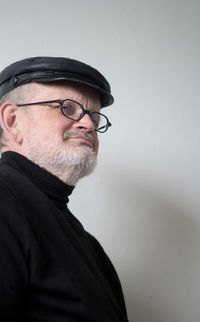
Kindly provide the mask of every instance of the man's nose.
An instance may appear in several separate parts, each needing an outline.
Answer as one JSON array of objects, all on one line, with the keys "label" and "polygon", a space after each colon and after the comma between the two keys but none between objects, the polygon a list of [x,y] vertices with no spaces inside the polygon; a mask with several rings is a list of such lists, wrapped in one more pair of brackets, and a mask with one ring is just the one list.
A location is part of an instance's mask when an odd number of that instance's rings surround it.
[{"label": "man's nose", "polygon": [[89,114],[85,114],[80,120],[76,122],[76,123],[77,128],[84,130],[87,132],[90,132],[95,130],[93,121],[92,120]]}]

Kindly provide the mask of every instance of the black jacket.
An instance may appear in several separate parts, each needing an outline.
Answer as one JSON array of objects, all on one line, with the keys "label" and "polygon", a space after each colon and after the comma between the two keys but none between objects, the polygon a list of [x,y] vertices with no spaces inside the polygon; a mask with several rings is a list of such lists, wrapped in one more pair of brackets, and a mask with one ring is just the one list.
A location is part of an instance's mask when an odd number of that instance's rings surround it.
[{"label": "black jacket", "polygon": [[69,196],[73,189],[48,172],[22,156],[14,152],[4,152],[0,161],[0,322],[22,321],[29,322],[70,322],[74,321],[109,322],[119,322],[128,321],[122,292],[119,280],[112,264],[97,240],[85,231],[82,225],[70,212],[66,205]]}]

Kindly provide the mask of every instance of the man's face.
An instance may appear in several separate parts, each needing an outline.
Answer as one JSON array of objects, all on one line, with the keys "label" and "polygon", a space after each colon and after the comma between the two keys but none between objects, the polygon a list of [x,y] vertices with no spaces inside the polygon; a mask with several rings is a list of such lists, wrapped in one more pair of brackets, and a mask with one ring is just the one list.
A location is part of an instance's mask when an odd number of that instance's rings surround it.
[{"label": "man's face", "polygon": [[[22,111],[21,123],[20,125],[23,137],[22,148],[23,154],[34,162],[50,170],[53,167],[68,168],[71,166],[82,166],[86,171],[80,175],[82,176],[90,173],[94,167],[98,150],[98,138],[91,119],[87,113],[80,121],[73,121],[63,116],[57,103],[52,104],[29,106],[24,109],[24,107],[19,107]],[[100,98],[96,91],[84,86],[69,85],[61,84],[57,85],[51,84],[34,83],[31,88],[33,93],[33,98],[27,103],[59,99],[72,99],[82,104],[84,108],[90,111],[100,111]]]}]

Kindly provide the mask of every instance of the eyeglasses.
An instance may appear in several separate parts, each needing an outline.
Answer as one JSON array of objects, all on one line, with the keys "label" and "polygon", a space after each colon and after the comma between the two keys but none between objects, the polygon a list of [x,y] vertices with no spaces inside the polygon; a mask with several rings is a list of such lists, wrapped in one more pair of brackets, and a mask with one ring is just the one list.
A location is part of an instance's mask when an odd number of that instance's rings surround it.
[{"label": "eyeglasses", "polygon": [[89,115],[93,123],[95,131],[102,133],[106,132],[111,125],[111,124],[108,119],[104,114],[97,112],[92,112],[85,109],[84,108],[81,104],[73,100],[69,99],[62,100],[58,99],[54,100],[38,102],[22,104],[17,104],[18,107],[23,106],[38,105],[43,104],[58,103],[61,111],[64,116],[72,120],[77,121],[81,120],[84,117],[85,113]]}]

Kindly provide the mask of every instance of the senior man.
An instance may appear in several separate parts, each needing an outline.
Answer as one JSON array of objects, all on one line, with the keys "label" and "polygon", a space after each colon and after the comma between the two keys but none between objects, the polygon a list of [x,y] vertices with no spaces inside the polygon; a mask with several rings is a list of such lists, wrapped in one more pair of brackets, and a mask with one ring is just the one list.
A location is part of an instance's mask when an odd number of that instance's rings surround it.
[{"label": "senior man", "polygon": [[33,57],[16,62],[3,70],[0,74],[0,110],[1,132],[0,189],[0,321],[5,322],[19,321],[30,322],[70,322],[74,321],[119,322],[128,321],[123,295],[118,277],[112,264],[97,240],[87,232],[67,207],[68,197],[72,192],[75,185],[80,178],[91,173],[95,166],[98,149],[98,133],[106,132],[111,125],[107,117],[101,113],[101,108],[111,105],[113,101],[109,84],[102,74],[90,66],[72,59],[59,57]]}]

